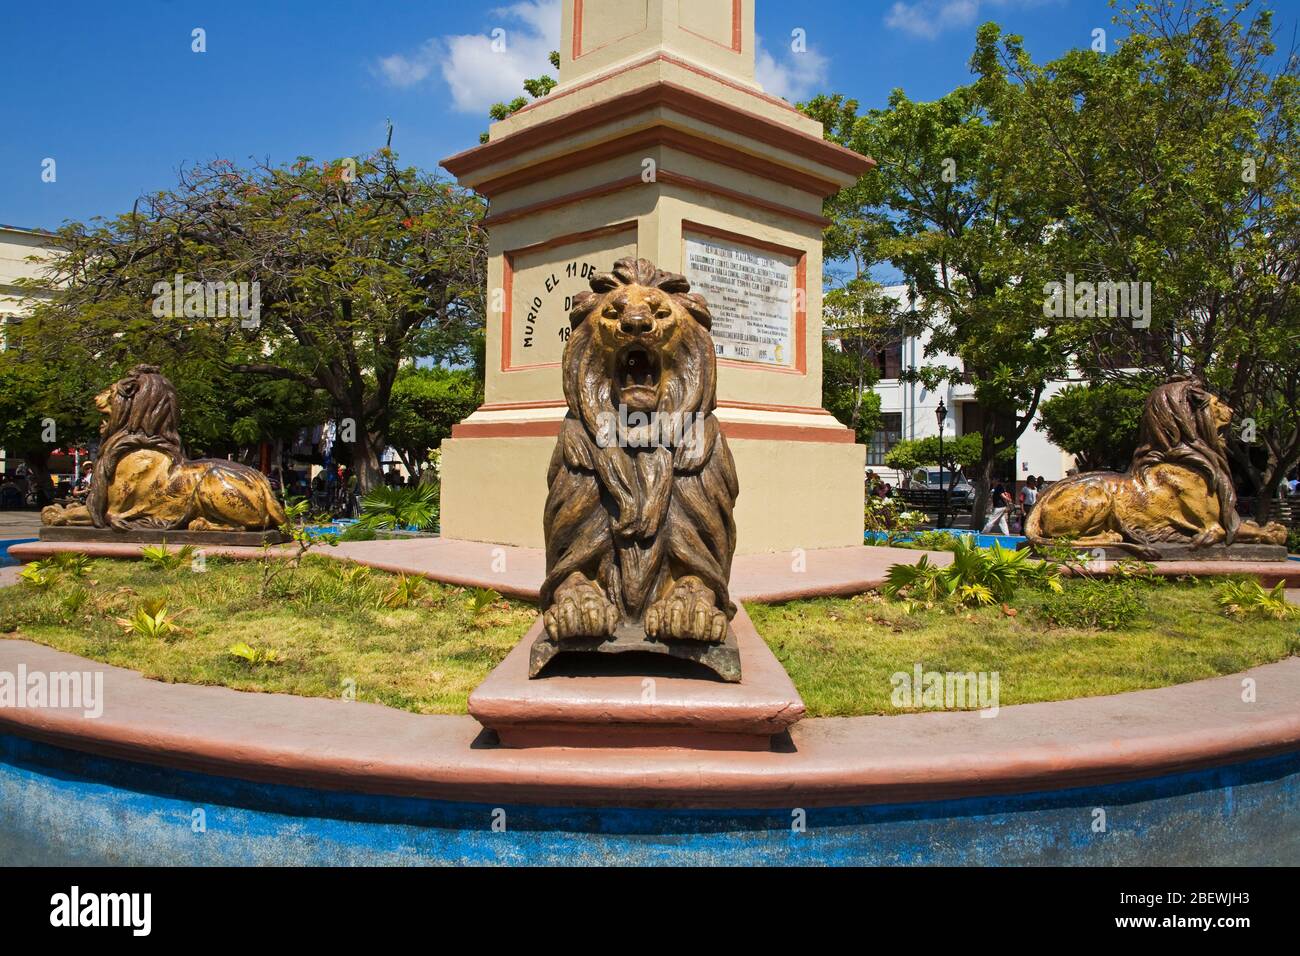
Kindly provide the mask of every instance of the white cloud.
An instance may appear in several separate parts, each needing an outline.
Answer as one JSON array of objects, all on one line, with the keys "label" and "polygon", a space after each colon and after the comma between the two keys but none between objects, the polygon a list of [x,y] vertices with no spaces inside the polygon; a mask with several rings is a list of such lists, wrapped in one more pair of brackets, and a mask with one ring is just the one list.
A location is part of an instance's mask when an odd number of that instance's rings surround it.
[{"label": "white cloud", "polygon": [[798,52],[791,50],[779,62],[766,48],[760,37],[756,44],[756,59],[755,63],[756,79],[766,92],[793,102],[802,100],[824,88],[827,82],[829,63],[828,59],[811,48]]},{"label": "white cloud", "polygon": [[885,15],[885,24],[889,27],[920,38],[933,39],[946,30],[960,29],[972,25],[984,7],[996,7],[1000,8],[1034,6],[1055,0],[896,0]]},{"label": "white cloud", "polygon": [[399,54],[381,58],[376,65],[376,71],[391,85],[398,88],[406,88],[418,84],[428,76],[438,58],[440,48],[437,40],[428,40],[418,52],[409,57]]},{"label": "white cloud", "polygon": [[[524,0],[512,5],[491,10],[487,28],[482,34],[450,35],[427,40],[412,54],[395,53],[377,61],[373,71],[393,87],[406,88],[421,84],[436,70],[446,83],[451,94],[453,110],[481,115],[495,102],[508,101],[523,94],[523,80],[547,73],[554,76],[555,72],[548,62],[549,53],[560,47],[560,0]],[[504,32],[493,37],[498,28]]]}]

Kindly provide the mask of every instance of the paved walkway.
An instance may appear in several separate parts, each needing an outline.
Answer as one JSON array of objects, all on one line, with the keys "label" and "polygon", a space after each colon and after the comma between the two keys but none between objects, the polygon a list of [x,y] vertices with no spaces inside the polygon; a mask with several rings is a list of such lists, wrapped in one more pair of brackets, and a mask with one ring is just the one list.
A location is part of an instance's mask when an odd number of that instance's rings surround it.
[{"label": "paved walkway", "polygon": [[[505,595],[536,602],[546,566],[543,550],[434,538],[340,543],[335,547],[321,546],[312,552],[343,560],[353,560],[379,570],[419,575],[459,586],[492,588]],[[952,554],[866,546],[799,552],[737,556],[733,562],[732,595],[735,599],[768,603],[817,596],[852,595],[880,586],[890,565],[918,561],[922,554],[928,554],[932,563],[950,564]],[[9,550],[12,557],[30,561],[61,551],[75,550],[97,557],[135,557],[143,545],[125,544],[74,544],[53,542],[16,545]],[[261,557],[261,549],[204,547],[206,554],[248,559]]]},{"label": "paved walkway", "polygon": [[[542,550],[436,538],[339,543],[336,547],[321,546],[314,552],[342,560],[353,560],[380,570],[418,575],[459,586],[490,587],[507,596],[535,602],[544,576],[545,559]],[[925,553],[932,563],[949,564],[951,553],[865,546],[795,552],[737,556],[733,562],[732,595],[735,599],[768,603],[822,596],[848,596],[880,587],[891,564],[916,562]],[[1254,574],[1268,587],[1283,579],[1300,589],[1300,562],[1179,561],[1156,564],[1156,572],[1164,576]],[[97,557],[135,557],[143,545],[128,544],[33,543],[11,546],[10,555],[26,562],[60,551],[75,550]],[[205,547],[206,554],[248,559],[260,558],[262,549]]]},{"label": "paved walkway", "polygon": [[0,511],[0,540],[31,537],[37,537],[41,524],[39,511]]}]

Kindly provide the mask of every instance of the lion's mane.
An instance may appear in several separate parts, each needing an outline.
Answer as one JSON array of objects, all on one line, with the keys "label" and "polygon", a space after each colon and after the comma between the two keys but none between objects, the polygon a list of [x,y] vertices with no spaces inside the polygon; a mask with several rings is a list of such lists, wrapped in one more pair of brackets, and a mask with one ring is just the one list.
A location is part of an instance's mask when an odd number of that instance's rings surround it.
[{"label": "lion's mane", "polygon": [[1233,543],[1241,521],[1237,511],[1237,498],[1228,460],[1226,443],[1213,416],[1209,393],[1198,380],[1182,377],[1159,386],[1148,397],[1140,423],[1139,444],[1129,469],[1130,474],[1140,478],[1148,469],[1161,464],[1177,465],[1196,472],[1204,478],[1209,493],[1218,499],[1220,514],[1219,520],[1226,533],[1225,544]]},{"label": "lion's mane", "polygon": [[[696,575],[717,594],[719,607],[732,617],[736,609],[726,596],[736,532],[731,510],[739,491],[734,462],[713,412],[716,405],[716,369],[708,305],[683,276],[658,270],[647,259],[620,259],[611,271],[591,278],[592,292],[577,295],[570,317],[571,330],[562,361],[564,392],[568,409],[548,472],[549,493],[545,510],[547,574],[541,593],[542,607],[550,605],[556,588],[575,570],[598,582],[625,619],[637,620],[661,593],[669,573]],[[661,422],[674,415],[701,416],[679,436],[661,435],[651,447],[632,448],[600,438],[603,423],[618,413],[606,356],[588,319],[612,293],[633,284],[660,289],[684,309],[679,348],[661,357],[660,401],[655,411]]]},{"label": "lion's mane", "polygon": [[91,486],[87,498],[87,506],[96,527],[109,527],[111,519],[108,513],[108,493],[118,465],[125,456],[141,450],[155,451],[165,454],[177,465],[184,460],[178,428],[179,419],[177,393],[170,381],[163,376],[157,366],[141,364],[134,367],[128,375],[111,386],[110,411],[101,433],[102,441],[93,470]]}]

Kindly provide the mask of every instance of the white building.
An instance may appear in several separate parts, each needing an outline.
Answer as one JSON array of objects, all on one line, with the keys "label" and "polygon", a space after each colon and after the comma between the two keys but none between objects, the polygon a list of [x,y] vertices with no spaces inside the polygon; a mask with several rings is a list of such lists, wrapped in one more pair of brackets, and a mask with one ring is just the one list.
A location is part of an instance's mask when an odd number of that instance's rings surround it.
[{"label": "white building", "polygon": [[[884,456],[893,445],[903,439],[919,439],[939,434],[936,413],[941,400],[948,410],[944,428],[945,438],[979,431],[983,421],[983,411],[976,401],[974,385],[947,381],[937,390],[930,390],[918,383],[899,380],[900,371],[930,363],[960,367],[960,359],[943,355],[926,357],[924,350],[929,338],[928,330],[921,335],[905,337],[876,356],[882,376],[874,388],[881,401],[882,426],[868,447],[867,466],[889,483],[897,483],[901,476],[895,471],[884,466]],[[1017,442],[1015,463],[1006,462],[1006,476],[1019,481],[1030,475],[1043,476],[1049,481],[1060,480],[1074,464],[1074,457],[1050,442],[1044,432],[1036,428],[1037,415]],[[902,302],[908,302],[907,286],[887,286],[886,293]],[[1042,396],[1043,401],[1060,391],[1069,381],[1050,382]]]},{"label": "white building", "polygon": [[[28,229],[0,224],[0,348],[4,347],[6,325],[20,317],[25,310],[22,299],[24,294],[14,283],[19,278],[37,277],[40,269],[39,263],[28,261],[31,256],[41,257],[49,253],[53,237],[51,233],[36,229]],[[7,462],[4,450],[0,448],[0,472],[10,471],[18,462]]]}]

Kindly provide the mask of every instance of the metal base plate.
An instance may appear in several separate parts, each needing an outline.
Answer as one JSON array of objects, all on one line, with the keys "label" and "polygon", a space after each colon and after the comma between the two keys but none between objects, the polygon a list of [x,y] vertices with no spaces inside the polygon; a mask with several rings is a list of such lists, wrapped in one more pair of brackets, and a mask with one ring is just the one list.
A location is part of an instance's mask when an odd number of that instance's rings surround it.
[{"label": "metal base plate", "polygon": [[729,624],[725,640],[717,644],[690,640],[654,639],[647,636],[642,625],[624,622],[612,637],[567,639],[557,642],[552,640],[544,629],[533,643],[530,654],[529,678],[537,678],[548,664],[559,655],[615,655],[635,652],[660,655],[701,665],[726,683],[738,683],[741,678],[740,656],[736,636]]}]

